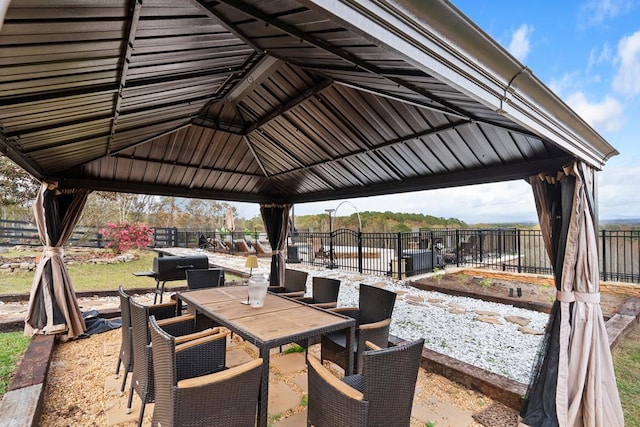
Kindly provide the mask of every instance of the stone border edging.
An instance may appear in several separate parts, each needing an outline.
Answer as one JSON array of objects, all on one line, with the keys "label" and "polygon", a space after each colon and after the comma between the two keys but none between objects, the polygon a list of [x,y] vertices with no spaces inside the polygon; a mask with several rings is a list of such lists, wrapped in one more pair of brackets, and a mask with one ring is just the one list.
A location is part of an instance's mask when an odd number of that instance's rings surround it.
[{"label": "stone border edging", "polygon": [[38,426],[42,411],[44,400],[44,393],[56,338],[54,335],[35,335],[24,355],[7,393],[0,402],[0,425],[8,427],[32,427]]}]

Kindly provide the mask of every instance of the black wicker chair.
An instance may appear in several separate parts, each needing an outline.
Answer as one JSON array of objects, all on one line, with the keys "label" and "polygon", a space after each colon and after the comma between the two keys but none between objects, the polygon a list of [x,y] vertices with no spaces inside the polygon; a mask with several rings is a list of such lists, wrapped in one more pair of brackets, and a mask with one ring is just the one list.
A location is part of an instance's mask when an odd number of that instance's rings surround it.
[{"label": "black wicker chair", "polygon": [[383,349],[371,343],[366,344],[375,350],[363,351],[362,374],[348,376],[339,380],[330,373],[316,357],[308,356],[308,414],[307,425],[319,427],[350,426],[384,427],[393,426],[409,426],[416,382],[424,343],[424,338],[397,346]]},{"label": "black wicker chair", "polygon": [[[322,308],[327,309],[336,307],[341,282],[339,281],[341,280],[322,277],[312,277],[312,287],[313,293],[311,297],[295,297],[296,300]],[[305,349],[305,358],[309,347],[309,346],[320,343],[320,337],[313,337],[306,340],[297,341],[296,343]]]},{"label": "black wicker chair", "polygon": [[363,393],[350,387],[332,374],[315,356],[309,355],[307,359],[308,389],[307,426],[326,427],[368,427],[368,416],[369,402],[364,399]]},{"label": "black wicker chair", "polygon": [[[124,375],[120,391],[124,392],[126,382],[128,375],[133,369],[133,361],[131,327],[131,320],[129,304],[130,295],[127,294],[122,286],[119,287],[120,306],[122,323],[121,330],[122,337],[120,350],[116,368],[115,377],[118,378],[121,364],[123,365],[124,371]],[[176,301],[166,303],[153,305],[148,307],[149,315],[155,315],[157,319],[164,319],[176,316]]]},{"label": "black wicker chair", "polygon": [[[177,374],[181,356],[185,344],[177,345],[175,338],[168,334],[158,326],[153,317],[150,323],[155,381],[155,403],[152,426],[182,426],[239,427],[246,426],[255,426],[259,393],[261,383],[262,359],[257,359],[224,371],[182,380]],[[211,357],[217,357],[217,353],[213,353]],[[209,357],[203,354],[202,358]]]},{"label": "black wicker chair", "polygon": [[312,277],[312,297],[295,297],[296,300],[322,308],[336,308],[341,281],[341,280],[322,277]]},{"label": "black wicker chair", "polygon": [[[195,318],[192,314],[156,321],[168,334],[176,337],[175,342],[179,344],[185,343],[189,345],[186,351],[181,352],[176,369],[177,378],[180,379],[207,374],[225,369],[226,357],[226,338],[229,333],[220,333],[218,329],[208,329],[203,331],[195,332]],[[150,344],[149,317],[149,310],[147,306],[139,304],[130,298],[131,329],[133,360],[133,372],[127,407],[127,414],[131,411],[132,402],[134,391],[138,394],[142,402],[138,423],[140,427],[142,423],[146,404],[155,401],[155,394],[152,352]]]},{"label": "black wicker chair", "polygon": [[308,273],[303,271],[289,269],[285,269],[285,286],[269,286],[268,291],[280,294],[280,295],[290,297],[303,297],[306,291],[306,284]]},{"label": "black wicker chair", "polygon": [[218,287],[224,285],[224,269],[192,269],[186,271],[187,286],[189,290],[207,288]]},{"label": "black wicker chair", "polygon": [[[343,307],[330,310],[352,317],[356,320],[356,335],[353,348],[354,356],[354,367],[356,372],[360,372],[362,365],[362,354],[365,348],[364,343],[369,341],[382,348],[387,348],[391,317],[395,303],[396,293],[380,288],[367,285],[360,285],[359,292],[359,307]],[[329,360],[344,368],[346,345],[346,333],[341,331],[321,336],[321,361]]]}]

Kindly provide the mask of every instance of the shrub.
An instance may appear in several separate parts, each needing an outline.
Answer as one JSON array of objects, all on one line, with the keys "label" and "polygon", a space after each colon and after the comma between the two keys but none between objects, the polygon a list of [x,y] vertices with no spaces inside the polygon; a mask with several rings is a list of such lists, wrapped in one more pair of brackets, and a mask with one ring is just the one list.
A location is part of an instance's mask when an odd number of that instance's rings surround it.
[{"label": "shrub", "polygon": [[153,233],[153,229],[142,223],[128,223],[107,223],[107,227],[100,230],[103,240],[107,241],[105,248],[110,249],[116,253],[121,253],[126,252],[133,248],[146,248],[152,241]]}]

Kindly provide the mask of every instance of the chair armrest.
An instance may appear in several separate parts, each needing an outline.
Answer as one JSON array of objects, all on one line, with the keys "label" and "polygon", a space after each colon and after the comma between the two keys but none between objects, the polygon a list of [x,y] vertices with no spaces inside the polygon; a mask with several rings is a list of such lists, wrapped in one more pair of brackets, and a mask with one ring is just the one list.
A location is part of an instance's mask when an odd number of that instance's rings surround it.
[{"label": "chair armrest", "polygon": [[[229,334],[227,331],[222,333],[214,333],[199,337],[195,337],[190,340],[186,340],[180,343],[176,340],[175,352],[178,353],[186,350],[195,346],[201,345],[209,342],[224,338],[225,339]],[[201,333],[195,333],[180,338],[198,335]]]},{"label": "chair armrest", "polygon": [[358,354],[361,355],[361,350],[359,349],[365,350],[365,343],[368,341],[382,348],[388,348],[389,330],[391,321],[390,317],[381,321],[362,325],[358,327],[357,337],[358,341]]},{"label": "chair armrest", "polygon": [[268,286],[267,289],[268,291],[278,293],[284,292],[286,288],[283,286]]},{"label": "chair armrest", "polygon": [[169,334],[175,337],[190,334],[195,331],[195,315],[184,315],[182,316],[178,316],[161,320],[163,321],[157,321],[159,327]]},{"label": "chair armrest", "polygon": [[278,292],[278,295],[281,296],[292,298],[299,297],[303,297],[305,293],[305,291],[296,291],[294,292]]},{"label": "chair armrest", "polygon": [[201,338],[220,333],[220,328],[209,328],[211,329],[206,329],[202,331],[186,335],[180,336],[174,338],[176,345],[182,344],[189,341]]},{"label": "chair armrest", "polygon": [[307,297],[301,296],[303,297],[291,297],[291,298],[296,300],[307,304],[311,304],[313,302],[313,298],[311,297]]},{"label": "chair armrest", "polygon": [[363,393],[343,382],[332,374],[328,369],[324,367],[318,358],[312,355],[308,355],[307,360],[309,366],[314,369],[322,379],[332,387],[349,398],[356,400],[364,400],[364,396]]},{"label": "chair armrest", "polygon": [[158,320],[157,321],[158,326],[162,327],[173,324],[187,321],[194,322],[195,320],[195,315],[191,314],[187,314],[187,315],[176,316],[171,318],[166,319]]},{"label": "chair armrest", "polygon": [[220,382],[256,368],[256,367],[261,366],[263,362],[262,357],[220,372],[210,374],[192,378],[184,379],[177,382],[177,387],[180,389],[192,388],[210,384],[213,383]]},{"label": "chair armrest", "polygon": [[367,348],[373,351],[377,351],[382,349],[381,347],[369,341],[366,341],[365,344],[366,348]]},{"label": "chair armrest", "polygon": [[315,307],[327,309],[331,309],[336,307],[337,303],[335,302],[329,302],[325,303],[319,303],[309,304]]},{"label": "chair armrest", "polygon": [[177,310],[177,305],[176,301],[172,300],[172,301],[165,303],[150,305],[148,307],[148,312],[150,316],[154,315],[158,321],[159,320],[168,318],[176,316]]},{"label": "chair armrest", "polygon": [[373,330],[382,328],[390,325],[391,320],[392,319],[388,318],[381,321],[365,324],[361,324],[359,327],[360,330]]}]

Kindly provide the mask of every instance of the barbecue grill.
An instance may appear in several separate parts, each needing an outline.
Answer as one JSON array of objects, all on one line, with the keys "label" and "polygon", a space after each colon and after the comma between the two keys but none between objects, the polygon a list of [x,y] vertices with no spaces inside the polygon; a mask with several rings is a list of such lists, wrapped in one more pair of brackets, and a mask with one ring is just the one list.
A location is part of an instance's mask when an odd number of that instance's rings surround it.
[{"label": "barbecue grill", "polygon": [[156,280],[156,286],[154,298],[154,305],[157,301],[158,295],[160,299],[161,304],[166,282],[186,279],[186,270],[195,269],[209,269],[209,261],[207,255],[194,255],[190,256],[159,256],[154,258],[152,270],[148,272],[138,272],[133,275],[151,277]]}]

